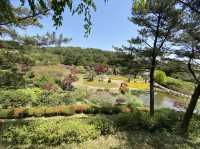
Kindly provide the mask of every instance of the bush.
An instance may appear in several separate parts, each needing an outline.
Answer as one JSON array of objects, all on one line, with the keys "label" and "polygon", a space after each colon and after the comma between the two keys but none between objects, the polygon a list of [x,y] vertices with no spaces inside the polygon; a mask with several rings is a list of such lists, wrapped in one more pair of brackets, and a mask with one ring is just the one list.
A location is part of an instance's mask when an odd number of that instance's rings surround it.
[{"label": "bush", "polygon": [[13,124],[8,126],[3,130],[2,137],[3,142],[9,144],[15,145],[22,144],[39,144],[54,145],[58,145],[62,143],[74,143],[72,142],[80,143],[85,141],[89,139],[94,139],[100,135],[100,130],[96,128],[96,126],[80,119],[61,119],[57,120],[53,119],[55,120],[40,120],[34,121],[27,123],[23,123],[19,125],[15,125]]},{"label": "bush", "polygon": [[36,102],[40,95],[41,95],[42,91],[41,89],[37,88],[28,88],[26,89],[9,90],[4,90],[0,91],[0,103],[2,107],[2,108],[17,107],[24,107],[32,105],[32,103]]},{"label": "bush", "polygon": [[41,75],[43,76],[36,77],[34,80],[34,84],[36,87],[40,87],[41,88],[47,83],[51,84],[55,84],[55,82],[54,78],[46,75]]},{"label": "bush", "polygon": [[101,134],[101,135],[105,135],[112,134],[116,131],[115,126],[113,121],[106,117],[98,116],[94,118],[93,118],[90,120],[88,121],[96,127],[96,129],[100,130]]},{"label": "bush", "polygon": [[59,105],[64,104],[64,97],[62,96],[65,96],[61,93],[54,92],[56,93],[51,92],[43,91],[40,95],[37,100],[33,102],[33,106],[55,106]]},{"label": "bush", "polygon": [[113,117],[113,119],[118,128],[121,128],[129,130],[135,130],[142,129],[151,132],[166,130],[169,131],[173,131],[173,130],[180,119],[180,114],[168,109],[162,109],[157,111],[156,110],[154,117],[151,117],[148,112],[141,112],[136,110],[130,113],[121,113],[118,115]]},{"label": "bush", "polygon": [[83,102],[87,96],[87,91],[84,89],[76,89],[73,91],[66,91],[64,95],[65,95],[65,100],[66,98],[65,103],[73,103],[79,101]]},{"label": "bush", "polygon": [[69,104],[74,103],[78,101],[83,101],[87,95],[85,91],[81,90],[76,90],[72,92],[57,92],[59,91],[53,92],[45,91],[39,88],[25,88],[27,89],[8,90],[1,90],[0,93],[0,107],[5,108],[27,107],[44,106],[56,106],[65,104]]},{"label": "bush", "polygon": [[154,74],[155,81],[161,84],[166,80],[166,76],[165,72],[160,70],[156,70]]},{"label": "bush", "polygon": [[9,118],[22,118],[28,116],[27,110],[24,108],[17,108],[15,109],[10,111],[8,117]]},{"label": "bush", "polygon": [[81,74],[85,74],[86,70],[85,70],[84,66],[78,66],[76,67]]},{"label": "bush", "polygon": [[192,94],[195,87],[195,85],[193,83],[184,81],[182,80],[177,79],[169,77],[167,77],[165,81],[162,85],[170,89],[180,92],[184,94],[188,94],[188,95]]},{"label": "bush", "polygon": [[35,108],[31,108],[27,109],[27,114],[28,112],[27,116],[31,117],[32,116],[39,117],[44,116],[46,112],[46,108],[44,107],[37,107]]},{"label": "bush", "polygon": [[23,87],[25,85],[25,81],[23,77],[23,74],[19,72],[10,70],[0,70],[0,87],[15,88]]},{"label": "bush", "polygon": [[1,109],[0,112],[0,119],[5,119],[9,117],[9,114],[10,110],[8,109]]}]

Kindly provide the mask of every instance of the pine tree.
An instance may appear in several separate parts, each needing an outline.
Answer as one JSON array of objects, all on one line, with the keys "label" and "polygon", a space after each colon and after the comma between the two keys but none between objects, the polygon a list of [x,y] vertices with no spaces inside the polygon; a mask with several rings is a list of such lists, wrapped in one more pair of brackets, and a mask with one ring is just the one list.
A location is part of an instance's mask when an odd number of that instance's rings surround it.
[{"label": "pine tree", "polygon": [[194,63],[197,61],[195,60],[200,60],[200,25],[199,27],[200,21],[200,14],[199,14],[195,11],[194,11],[190,8],[184,10],[184,13],[182,25],[182,29],[179,34],[174,41],[177,47],[180,49],[176,51],[176,54],[180,57],[186,57],[188,60],[188,69],[192,76],[193,76],[194,82],[196,86],[194,90],[189,104],[181,124],[181,132],[182,134],[186,134],[195,108],[197,104],[198,100],[200,96],[200,74],[195,70],[198,66],[200,67],[199,63]]},{"label": "pine tree", "polygon": [[133,9],[132,16],[130,19],[131,22],[139,26],[140,28],[139,33],[139,37],[138,37],[141,41],[144,47],[147,51],[149,51],[151,63],[150,70],[150,115],[154,115],[154,72],[157,66],[156,61],[157,57],[164,51],[167,49],[165,45],[174,34],[178,30],[174,27],[178,26],[180,20],[181,10],[180,11],[176,5],[176,1],[174,0],[168,0],[170,1],[162,0],[154,0],[154,3],[148,3],[148,7],[150,7],[145,11],[147,12],[139,13],[135,13],[135,9],[134,11]]}]

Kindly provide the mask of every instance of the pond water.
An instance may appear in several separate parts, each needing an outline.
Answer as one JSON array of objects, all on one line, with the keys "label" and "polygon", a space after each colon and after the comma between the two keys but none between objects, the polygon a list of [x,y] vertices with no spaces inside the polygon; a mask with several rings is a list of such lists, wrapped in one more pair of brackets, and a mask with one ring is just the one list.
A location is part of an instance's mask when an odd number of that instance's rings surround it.
[{"label": "pond water", "polygon": [[[185,97],[179,97],[172,95],[170,95],[170,94],[157,91],[155,93],[155,100],[154,102],[155,108],[168,108],[173,109],[177,111],[184,111],[185,109],[187,98],[183,99]],[[145,106],[149,106],[150,101],[150,97],[149,93],[141,92],[143,93],[136,93],[136,96],[143,101],[143,102]]]}]

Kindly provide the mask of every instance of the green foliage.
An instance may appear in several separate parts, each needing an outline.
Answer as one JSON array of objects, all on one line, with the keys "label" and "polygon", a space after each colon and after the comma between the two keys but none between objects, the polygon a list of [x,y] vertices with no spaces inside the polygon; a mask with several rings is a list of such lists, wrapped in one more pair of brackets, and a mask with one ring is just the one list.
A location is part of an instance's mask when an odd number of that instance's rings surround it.
[{"label": "green foliage", "polygon": [[63,48],[59,49],[61,54],[62,56],[63,54],[63,64],[70,65],[85,66],[89,66],[97,64],[111,64],[113,59],[110,58],[115,55],[115,53],[106,51],[104,51],[97,49],[88,48],[84,49],[79,47],[66,47],[68,48]]},{"label": "green foliage", "polygon": [[100,130],[102,136],[103,135],[114,134],[114,133],[116,130],[114,126],[114,125],[113,121],[103,116],[99,116],[89,119],[89,123],[93,124],[96,128],[96,129]]},{"label": "green foliage", "polygon": [[162,109],[157,111],[156,112],[154,117],[151,117],[148,112],[141,112],[137,111],[137,110],[132,113],[125,113],[120,114],[114,118],[115,123],[117,126],[118,127],[125,129],[134,130],[143,129],[152,132],[163,130],[171,131],[175,128],[178,121],[179,119],[180,121],[180,116],[178,113],[174,114],[174,111],[173,111],[166,109]]},{"label": "green foliage", "polygon": [[46,83],[52,84],[55,84],[55,82],[54,78],[50,77],[52,76],[43,75],[41,76],[40,76],[34,79],[34,85],[37,87],[41,87],[39,88],[43,87]]},{"label": "green foliage", "polygon": [[[163,145],[170,147],[166,144],[172,144],[177,143],[176,138],[180,136],[175,136],[176,132],[176,128],[182,118],[183,114],[182,112],[177,112],[167,109],[161,109],[155,111],[155,116],[151,118],[147,112],[134,111],[130,113],[123,113],[110,116],[102,115],[94,116],[72,117],[67,118],[61,117],[57,117],[49,119],[40,119],[28,121],[18,121],[5,123],[4,125],[0,125],[1,131],[1,140],[5,145],[10,146],[16,146],[24,145],[28,146],[39,145],[46,145],[51,148],[65,143],[66,144],[76,143],[77,144],[82,143],[88,140],[92,140],[98,138],[99,141],[99,135],[106,135],[113,134],[112,138],[116,136],[118,131],[125,133],[125,136],[119,138],[123,138],[126,136],[129,141],[127,142],[130,143],[131,135],[133,134],[137,134],[131,142],[136,144],[141,141],[143,142],[142,145],[146,143],[146,145],[152,145],[152,141],[156,141],[156,147]],[[190,140],[194,137],[195,141],[199,136],[199,120],[200,120],[198,115],[194,115],[194,116],[191,122],[191,126],[190,131],[191,135]],[[178,144],[184,143],[180,139]],[[178,148],[181,147],[174,145]],[[142,133],[142,136],[138,135]],[[169,139],[172,137],[172,140]]]},{"label": "green foliage", "polygon": [[37,88],[29,88],[27,89],[8,90],[2,90],[0,93],[0,105],[4,108],[15,107],[19,107],[24,106],[24,107],[32,104],[37,101],[38,97],[41,95],[42,91],[41,89]]},{"label": "green foliage", "polygon": [[39,88],[29,88],[25,89],[9,90],[1,90],[0,93],[0,106],[3,108],[7,108],[22,107],[49,106],[53,106],[67,104],[74,103],[78,101],[81,101],[85,95],[78,94],[78,92],[70,93],[72,92],[67,93],[59,92],[50,92],[42,90]]},{"label": "green foliage", "polygon": [[84,66],[77,66],[77,71],[78,69],[79,73],[84,74],[86,73],[86,68],[85,70]]},{"label": "green foliage", "polygon": [[66,91],[66,96],[67,98],[72,100],[81,101],[85,99],[86,99],[87,95],[88,94],[86,90],[84,89],[78,88],[80,89],[76,89],[72,92],[70,91]]},{"label": "green foliage", "polygon": [[166,80],[166,76],[165,72],[164,72],[160,70],[156,70],[154,73],[154,77],[156,81],[157,82],[161,84]]},{"label": "green foliage", "polygon": [[15,71],[5,70],[0,70],[0,87],[3,88],[3,87],[8,88],[17,88],[25,86],[25,81],[23,77],[23,74],[19,72]]},{"label": "green foliage", "polygon": [[80,143],[89,139],[94,139],[100,135],[100,131],[92,124],[88,124],[88,123],[80,119],[60,119],[56,120],[40,120],[27,123],[21,123],[20,125],[16,126],[17,125],[12,125],[4,129],[2,137],[5,143],[9,143],[13,145],[16,144],[30,144],[28,143],[35,144],[58,145],[62,143],[74,143],[72,142]]},{"label": "green foliage", "polygon": [[190,82],[185,81],[178,79],[173,78],[171,77],[167,77],[166,80],[161,84],[164,86],[170,89],[180,92],[184,94],[192,94],[194,89],[194,84]]}]

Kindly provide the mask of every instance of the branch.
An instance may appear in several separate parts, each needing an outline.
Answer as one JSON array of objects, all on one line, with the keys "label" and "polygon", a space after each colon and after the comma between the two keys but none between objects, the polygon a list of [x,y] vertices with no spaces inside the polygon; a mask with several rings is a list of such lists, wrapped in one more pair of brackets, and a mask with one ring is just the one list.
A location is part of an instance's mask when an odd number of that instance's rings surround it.
[{"label": "branch", "polygon": [[178,1],[189,8],[193,11],[200,14],[200,11],[192,6],[188,3],[183,1],[184,0],[178,0]]},{"label": "branch", "polygon": [[[49,10],[50,12],[50,9],[46,9],[48,10],[40,11],[37,13],[23,17],[17,18],[17,22],[18,20],[19,22],[27,19],[36,17],[42,14],[44,14],[48,12]],[[8,25],[14,23],[14,21],[7,21],[9,22],[0,23],[0,25]]]},{"label": "branch", "polygon": [[142,40],[145,44],[151,48],[153,48],[151,45],[144,40]]},{"label": "branch", "polygon": [[198,79],[193,69],[192,70],[192,66],[191,63],[193,58],[194,52],[194,48],[192,48],[192,53],[190,57],[189,56],[188,68],[196,82],[199,83],[200,83],[200,79],[199,81]]},{"label": "branch", "polygon": [[160,50],[167,39],[170,33],[171,29],[169,28],[164,39],[162,41],[159,47]]}]

